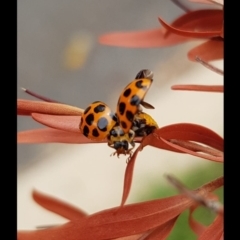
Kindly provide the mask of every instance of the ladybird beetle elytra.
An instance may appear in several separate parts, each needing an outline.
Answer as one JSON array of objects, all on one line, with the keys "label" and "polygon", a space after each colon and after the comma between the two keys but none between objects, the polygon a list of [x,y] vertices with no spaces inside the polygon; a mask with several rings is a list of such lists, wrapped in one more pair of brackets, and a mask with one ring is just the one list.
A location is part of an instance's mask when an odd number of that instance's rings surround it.
[{"label": "ladybird beetle elytra", "polygon": [[134,80],[125,87],[120,96],[118,101],[116,113],[113,113],[109,107],[104,103],[100,101],[95,101],[86,108],[82,116],[79,126],[81,133],[90,139],[100,141],[106,138],[108,142],[108,146],[116,150],[112,155],[117,155],[118,157],[122,154],[132,156],[132,150],[135,146],[134,137],[139,136],[146,136],[153,132],[158,126],[154,119],[148,114],[143,112],[140,104],[146,108],[153,109],[154,107],[150,104],[143,101],[144,98],[153,81],[153,72],[147,69],[140,70]]},{"label": "ladybird beetle elytra", "polygon": [[126,132],[127,132],[131,129],[134,116],[137,112],[141,111],[140,108],[140,104],[142,103],[145,96],[152,83],[153,79],[143,78],[141,79],[137,79],[133,80],[130,84],[128,84],[121,94],[118,101],[116,114],[118,118],[120,125],[124,130]]},{"label": "ladybird beetle elytra", "polygon": [[116,125],[117,121],[117,119],[115,115],[111,110],[105,103],[99,101],[95,101],[97,102],[94,102],[86,108],[82,116],[81,121],[79,127],[81,131],[84,135],[90,139],[95,140],[102,140],[107,137],[107,136],[112,128]]}]

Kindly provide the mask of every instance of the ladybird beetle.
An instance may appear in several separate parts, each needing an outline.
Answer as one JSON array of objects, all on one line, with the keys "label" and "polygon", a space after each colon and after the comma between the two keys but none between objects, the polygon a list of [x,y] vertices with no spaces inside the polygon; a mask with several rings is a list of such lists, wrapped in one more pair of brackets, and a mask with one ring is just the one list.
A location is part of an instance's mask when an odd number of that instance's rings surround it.
[{"label": "ladybird beetle", "polygon": [[143,101],[144,98],[153,81],[152,76],[153,78],[153,73],[149,70],[142,70],[136,75],[136,79],[131,82],[131,83],[127,85],[121,94],[118,101],[116,114],[120,125],[123,128],[124,132],[127,132],[132,128],[134,117],[137,113],[142,111],[140,104],[146,108],[151,108],[151,109],[155,108],[151,105]]},{"label": "ladybird beetle", "polygon": [[154,129],[158,128],[157,123],[153,120],[151,116],[143,112],[140,106],[140,104],[146,108],[150,108],[153,109],[154,107],[148,103],[144,102],[143,100],[153,80],[153,73],[149,70],[144,69],[139,72],[136,77],[123,91],[119,97],[116,115],[111,110],[105,103],[98,101],[94,102],[87,107],[83,113],[79,127],[83,135],[93,140],[98,140],[100,141],[107,138],[108,146],[117,150],[111,155],[129,154],[131,157],[132,149],[135,147],[134,136],[145,136],[150,134]]},{"label": "ladybird beetle", "polygon": [[[133,140],[135,136],[134,130],[130,130],[128,133],[124,133],[121,127],[117,123],[117,119],[115,115],[105,103],[97,101],[89,105],[85,110],[82,115],[81,121],[79,126],[80,130],[83,134],[85,136],[90,139],[94,140],[98,140],[100,141],[107,138],[108,142],[108,146],[113,148],[117,151],[112,154],[115,155],[116,153],[118,157],[121,154],[131,154],[131,150],[134,148],[135,144]],[[129,150],[129,143],[133,147]]]}]

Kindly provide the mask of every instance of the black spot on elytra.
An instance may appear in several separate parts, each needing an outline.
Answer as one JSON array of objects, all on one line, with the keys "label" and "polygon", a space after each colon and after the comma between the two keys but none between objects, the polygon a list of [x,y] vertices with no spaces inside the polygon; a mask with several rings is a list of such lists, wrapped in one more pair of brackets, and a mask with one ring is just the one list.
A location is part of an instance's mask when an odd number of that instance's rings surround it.
[{"label": "black spot on elytra", "polygon": [[92,134],[94,137],[98,137],[99,135],[98,131],[95,127],[92,132]]},{"label": "black spot on elytra", "polygon": [[106,106],[102,104],[100,104],[94,108],[94,112],[96,113],[103,112],[104,111]]},{"label": "black spot on elytra", "polygon": [[131,122],[133,121],[134,116],[132,112],[131,111],[127,111],[126,114],[127,119]]},{"label": "black spot on elytra", "polygon": [[136,95],[133,95],[130,101],[130,104],[133,106],[137,106],[141,103],[141,99]]},{"label": "black spot on elytra", "polygon": [[84,115],[85,113],[86,115],[91,108],[91,106],[88,106],[84,111]]},{"label": "black spot on elytra", "polygon": [[94,116],[91,112],[86,118],[85,120],[88,125],[92,125],[92,124],[94,120]]},{"label": "black spot on elytra", "polygon": [[104,117],[101,117],[98,121],[97,123],[98,129],[104,132],[107,131],[108,120]]},{"label": "black spot on elytra", "polygon": [[127,127],[127,125],[125,121],[121,121],[121,126],[126,129]]},{"label": "black spot on elytra", "polygon": [[120,102],[119,107],[119,112],[122,116],[123,115],[126,107],[126,104],[124,102]]},{"label": "black spot on elytra", "polygon": [[136,87],[140,89],[145,87],[142,85],[143,81],[144,80],[140,80],[135,83]]},{"label": "black spot on elytra", "polygon": [[84,134],[87,138],[88,137],[89,131],[89,130],[88,126],[85,125],[83,129],[83,136]]},{"label": "black spot on elytra", "polygon": [[129,88],[125,90],[123,94],[126,98],[127,97],[131,94],[131,89]]}]

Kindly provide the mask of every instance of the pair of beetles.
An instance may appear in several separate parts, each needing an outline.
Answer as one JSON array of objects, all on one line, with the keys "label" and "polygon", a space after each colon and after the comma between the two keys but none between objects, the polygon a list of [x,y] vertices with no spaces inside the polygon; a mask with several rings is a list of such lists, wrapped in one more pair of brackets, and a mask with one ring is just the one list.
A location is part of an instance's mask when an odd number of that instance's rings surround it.
[{"label": "pair of beetles", "polygon": [[145,96],[153,81],[153,72],[145,68],[138,73],[133,81],[126,86],[120,95],[117,105],[116,113],[112,112],[110,108],[104,103],[100,101],[93,102],[86,108],[81,117],[79,128],[83,135],[90,139],[100,141],[106,138],[108,142],[108,146],[116,150],[113,154],[118,156],[122,154],[131,156],[132,150],[135,146],[134,138],[137,137],[146,136],[153,132],[154,129],[158,128],[157,124],[151,116],[143,112],[141,105],[146,108],[151,109],[155,108],[151,105],[143,101]]}]

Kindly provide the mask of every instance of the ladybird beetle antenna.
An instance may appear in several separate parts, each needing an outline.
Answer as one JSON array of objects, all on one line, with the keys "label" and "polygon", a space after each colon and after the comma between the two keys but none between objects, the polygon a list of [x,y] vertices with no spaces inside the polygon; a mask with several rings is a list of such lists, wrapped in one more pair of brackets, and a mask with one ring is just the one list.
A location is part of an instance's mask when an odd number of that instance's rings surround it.
[{"label": "ladybird beetle antenna", "polygon": [[140,71],[139,71],[135,78],[135,79],[139,79],[144,78],[152,80],[154,75],[152,71],[148,69],[144,69]]}]

